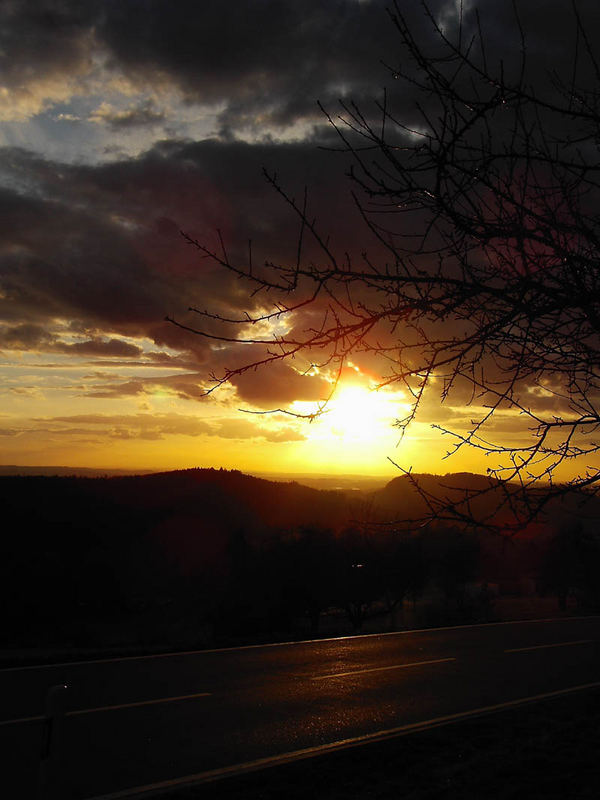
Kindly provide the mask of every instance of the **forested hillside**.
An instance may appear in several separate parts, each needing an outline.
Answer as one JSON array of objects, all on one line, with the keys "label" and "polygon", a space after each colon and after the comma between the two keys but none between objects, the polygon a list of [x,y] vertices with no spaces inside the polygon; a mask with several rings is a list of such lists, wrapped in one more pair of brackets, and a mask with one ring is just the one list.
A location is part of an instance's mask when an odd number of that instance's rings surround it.
[{"label": "forested hillside", "polygon": [[[494,619],[493,597],[500,593],[552,593],[564,607],[571,593],[584,609],[600,605],[596,577],[600,563],[600,553],[595,528],[573,497],[553,509],[551,516],[510,537],[477,525],[466,528],[445,523],[423,527],[409,524],[421,514],[423,500],[406,476],[392,480],[384,489],[371,493],[323,491],[292,483],[279,483],[228,471],[200,469],[132,477],[93,478],[57,477],[0,477],[0,495],[5,517],[0,546],[3,647],[141,645],[200,646],[318,635],[334,616],[341,629],[360,630],[367,618],[378,615],[391,627],[401,625],[405,602],[421,608],[423,625]],[[484,477],[464,476],[422,476],[422,485],[454,492],[458,486],[481,487]]]}]

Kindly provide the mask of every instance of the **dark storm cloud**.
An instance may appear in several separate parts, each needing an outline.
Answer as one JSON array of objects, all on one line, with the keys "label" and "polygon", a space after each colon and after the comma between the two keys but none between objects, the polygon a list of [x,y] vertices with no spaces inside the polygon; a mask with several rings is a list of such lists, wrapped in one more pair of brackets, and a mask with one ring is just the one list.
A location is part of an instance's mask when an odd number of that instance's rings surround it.
[{"label": "dark storm cloud", "polygon": [[[295,256],[298,221],[261,175],[262,164],[279,171],[283,183],[298,195],[306,184],[311,185],[311,209],[327,221],[326,232],[337,231],[343,249],[363,249],[367,240],[364,230],[357,236],[354,213],[343,179],[343,162],[307,143],[279,146],[208,141],[199,143],[163,143],[136,159],[92,167],[53,163],[18,150],[0,151],[0,167],[14,188],[0,191],[0,312],[10,328],[2,344],[42,341],[50,319],[72,320],[72,330],[88,341],[109,341],[116,334],[148,336],[157,346],[192,351],[201,363],[207,357],[208,341],[163,322],[165,315],[173,315],[190,325],[202,320],[185,312],[189,304],[231,316],[264,302],[260,297],[250,300],[250,288],[204,259],[180,237],[180,228],[218,248],[217,228],[221,230],[232,258],[246,259],[248,238],[253,240],[257,264],[266,256],[277,260]],[[207,331],[223,330],[215,322],[206,322]],[[113,348],[112,355],[134,355],[133,351],[119,353]]]},{"label": "dark storm cloud", "polygon": [[[219,108],[222,134],[229,135],[246,126],[262,132],[309,118],[318,121],[317,99],[333,110],[339,96],[364,102],[380,94],[384,84],[393,84],[393,73],[382,65],[411,70],[399,48],[398,36],[387,12],[391,0],[239,0],[234,5],[215,0],[151,0],[131,0],[121,3],[104,0],[17,0],[0,5],[0,72],[3,84],[13,95],[11,102],[20,114],[32,113],[83,88],[97,74],[99,62],[114,76],[122,76],[148,91],[168,86],[180,89],[186,101]],[[570,2],[550,0],[544,3],[516,3],[527,41],[528,56],[535,70],[569,67],[576,28]],[[491,61],[502,58],[509,67],[521,50],[518,26],[511,2],[464,3],[466,35],[474,29],[474,9],[478,6]],[[156,123],[163,114],[146,99],[142,105],[101,115],[113,126]],[[408,16],[417,38],[425,42],[433,35],[421,3],[399,0],[398,8]],[[600,14],[596,0],[581,0],[576,4],[591,42],[595,41]],[[446,32],[451,33],[458,4],[452,0],[433,0],[428,5]],[[398,107],[406,109],[413,103],[405,90],[395,100]]]},{"label": "dark storm cloud", "polygon": [[[158,303],[159,286],[136,250],[134,236],[119,221],[111,218],[110,212],[74,195],[74,176],[61,174],[59,166],[32,162],[29,179],[37,184],[29,196],[5,190],[0,196],[0,251],[2,255],[0,283],[4,297],[0,302],[3,314],[7,318],[19,314],[37,319],[61,315],[69,319],[85,319],[90,325],[95,322],[135,327],[151,316],[160,319],[162,308]],[[53,185],[51,195],[42,198],[36,195],[44,183]]]},{"label": "dark storm cloud", "polygon": [[206,104],[226,104],[222,124],[289,124],[304,116],[317,116],[316,99],[328,101],[348,92],[380,86],[384,74],[378,59],[393,47],[394,37],[385,17],[385,3],[379,0],[362,4],[353,0],[305,0],[301,4],[295,1],[249,0],[230,6],[217,0],[206,0],[202,4],[189,0],[175,4],[166,0],[149,3],[137,0],[124,4],[109,4],[97,34],[113,57],[126,72],[146,76],[154,71],[170,77],[190,101]]},{"label": "dark storm cloud", "polygon": [[6,90],[5,98],[0,97],[0,117],[25,118],[42,110],[54,100],[68,96],[67,82],[90,71],[93,46],[93,23],[95,12],[91,4],[50,0],[10,0],[0,4],[0,87]]},{"label": "dark storm cloud", "polygon": [[[160,225],[155,229],[154,220],[163,208],[183,222],[188,214],[202,218],[201,189],[192,189],[193,175],[188,175],[188,194],[181,185],[181,164],[161,158],[159,165],[151,155],[145,165],[125,163],[102,168],[73,168],[12,151],[3,152],[3,164],[13,183],[21,186],[21,191],[5,189],[0,195],[0,311],[5,320],[13,323],[11,336],[33,335],[34,331],[17,329],[17,324],[42,325],[55,318],[78,321],[83,331],[111,331],[129,335],[145,335],[162,345],[192,350],[201,361],[207,342],[196,339],[163,322],[165,315],[178,313],[200,294],[198,286],[206,285],[207,274],[190,248],[186,248],[174,224],[174,235],[164,236]],[[211,282],[210,290],[226,298],[227,278],[220,277]]]},{"label": "dark storm cloud", "polygon": [[[89,78],[94,69],[93,54],[116,74],[121,74],[142,86],[170,84],[180,90],[188,102],[223,107],[223,125],[271,123],[284,126],[303,116],[317,116],[316,99],[330,100],[354,90],[356,95],[381,84],[383,71],[378,60],[393,47],[394,36],[386,20],[384,0],[363,3],[356,0],[305,0],[301,4],[292,0],[240,0],[233,7],[216,0],[178,0],[133,0],[123,3],[95,0],[19,0],[2,4],[0,11],[0,41],[3,82],[13,91],[45,82],[49,100],[61,92],[52,82]],[[36,100],[29,91],[29,112],[36,113],[47,104],[41,94]],[[27,92],[23,96],[23,113],[27,113]]]},{"label": "dark storm cloud", "polygon": [[[126,4],[108,4],[97,34],[122,68],[144,76],[154,71],[170,76],[191,102],[226,104],[221,117],[224,132],[235,131],[237,126],[284,126],[307,117],[319,118],[316,100],[331,108],[339,97],[350,97],[361,102],[381,95],[381,88],[394,75],[382,65],[382,60],[393,69],[406,66],[400,53],[398,36],[387,10],[395,11],[390,0],[302,0],[245,0],[232,7],[217,0],[206,0],[200,5],[193,0],[173,4],[170,0],[135,0]],[[558,0],[543,3],[517,3],[518,14],[527,38],[529,56],[543,68],[554,69],[570,57],[576,28],[570,3]],[[488,3],[464,2],[465,31],[474,31],[474,8],[479,7],[491,58],[510,62],[519,52],[521,43],[517,20],[511,2]],[[414,32],[426,41],[433,33],[421,3],[399,0],[398,7],[409,20]],[[456,23],[458,3],[453,0],[430,0],[429,9],[448,34]],[[590,37],[598,21],[599,12],[596,0],[579,0],[577,6]]]}]

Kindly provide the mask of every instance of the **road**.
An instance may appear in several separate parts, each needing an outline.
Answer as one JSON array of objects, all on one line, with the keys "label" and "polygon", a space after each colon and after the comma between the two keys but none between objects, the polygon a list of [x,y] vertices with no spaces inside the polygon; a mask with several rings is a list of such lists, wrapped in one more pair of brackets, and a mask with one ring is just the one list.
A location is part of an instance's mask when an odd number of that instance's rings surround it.
[{"label": "road", "polygon": [[15,785],[10,797],[35,798],[37,789],[45,696],[50,686],[68,684],[62,750],[66,779],[60,795],[66,800],[77,800],[114,794],[120,790],[231,768],[256,760],[329,744],[538,695],[600,682],[600,617],[578,618],[483,625],[172,655],[121,659],[74,664],[0,670],[0,733],[4,786]]}]

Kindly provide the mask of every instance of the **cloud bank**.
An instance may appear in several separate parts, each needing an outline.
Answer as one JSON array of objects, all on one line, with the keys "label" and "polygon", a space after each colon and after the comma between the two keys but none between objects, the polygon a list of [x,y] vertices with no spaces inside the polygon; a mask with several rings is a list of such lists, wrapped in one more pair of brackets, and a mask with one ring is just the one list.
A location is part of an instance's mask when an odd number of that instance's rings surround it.
[{"label": "cloud bank", "polygon": [[[164,321],[167,316],[210,333],[231,335],[231,328],[213,318],[200,321],[189,305],[229,319],[268,308],[272,299],[206,259],[181,237],[182,230],[219,251],[221,236],[231,260],[246,260],[250,240],[257,269],[266,259],[285,264],[296,257],[298,220],[261,174],[266,167],[298,201],[307,186],[309,207],[338,256],[385,258],[378,243],[362,223],[353,203],[346,156],[331,151],[337,141],[316,102],[335,113],[339,99],[354,102],[375,121],[384,88],[397,116],[411,122],[415,98],[398,90],[393,70],[414,66],[403,63],[389,0],[241,0],[232,6],[214,1],[131,0],[125,4],[98,0],[17,0],[0,4],[0,118],[6,124],[0,149],[0,353],[7,370],[38,363],[48,368],[82,367],[69,396],[108,401],[144,401],[160,393],[184,402],[202,404],[212,379],[251,353],[194,335]],[[222,402],[229,407],[274,408],[327,396],[330,374],[310,372],[310,356],[235,376]],[[574,18],[566,3],[555,0],[543,4],[519,4],[520,23],[526,32],[531,75],[546,75],[550,93],[552,70],[584,74],[591,66],[583,59],[573,64]],[[503,58],[509,70],[516,64],[521,41],[511,3],[464,3],[465,32],[472,30],[478,8],[491,59]],[[175,432],[175,421],[112,423],[112,429],[153,437]],[[434,19],[450,34],[457,24],[457,2],[437,0],[429,5]],[[226,437],[262,428],[246,417],[228,428],[198,422],[197,432]],[[398,2],[425,43],[433,30],[420,4]],[[600,10],[594,1],[576,4],[591,41],[600,28]],[[318,324],[313,311],[296,313],[289,324],[300,334]],[[264,426],[262,436],[271,441],[292,441],[298,434]],[[356,354],[363,375],[376,376],[382,369],[366,354]],[[11,393],[30,396],[36,382],[24,378],[20,385],[11,378]],[[531,389],[531,404],[557,404],[545,393]],[[324,258],[316,243],[306,240],[305,258]],[[423,417],[435,419],[435,410],[426,408]]]}]

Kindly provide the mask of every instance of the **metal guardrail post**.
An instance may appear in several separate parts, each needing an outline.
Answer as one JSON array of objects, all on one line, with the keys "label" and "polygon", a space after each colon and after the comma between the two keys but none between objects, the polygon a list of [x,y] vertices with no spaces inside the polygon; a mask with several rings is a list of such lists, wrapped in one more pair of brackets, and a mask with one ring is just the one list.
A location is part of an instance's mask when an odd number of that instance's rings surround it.
[{"label": "metal guardrail post", "polygon": [[38,800],[62,800],[61,785],[62,772],[61,768],[65,706],[68,687],[65,683],[50,687],[47,693],[45,703],[45,716],[43,724],[40,762]]}]

